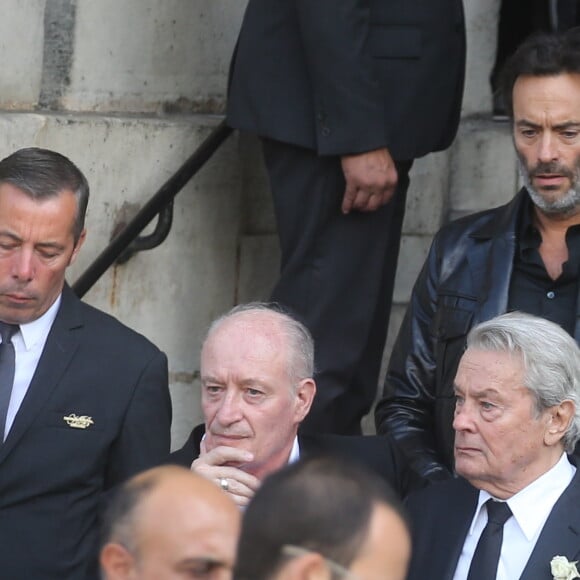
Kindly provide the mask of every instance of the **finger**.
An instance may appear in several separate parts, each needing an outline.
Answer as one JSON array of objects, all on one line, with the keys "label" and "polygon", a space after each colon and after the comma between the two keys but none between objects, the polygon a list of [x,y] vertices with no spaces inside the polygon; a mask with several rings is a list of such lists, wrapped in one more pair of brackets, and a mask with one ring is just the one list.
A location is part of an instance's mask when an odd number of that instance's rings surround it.
[{"label": "finger", "polygon": [[363,211],[371,212],[376,210],[387,202],[384,201],[384,196],[377,194],[369,197],[366,207]]},{"label": "finger", "polygon": [[354,200],[353,201],[352,208],[359,211],[364,211],[366,210],[369,198],[373,196],[366,191],[359,189]]},{"label": "finger", "polygon": [[251,500],[253,496],[251,497],[241,496],[233,494],[229,494],[232,498],[233,500],[238,506],[243,508],[247,507]]},{"label": "finger", "polygon": [[357,189],[355,185],[347,181],[342,203],[341,209],[344,214],[348,214],[353,208],[353,202],[356,197],[357,193]]},{"label": "finger", "polygon": [[[225,478],[220,478],[218,481],[218,485],[225,491],[231,495],[245,498],[250,499],[253,497],[259,486],[255,487],[248,486],[241,482],[235,479]],[[226,481],[227,489],[221,484]]]},{"label": "finger", "polygon": [[200,454],[198,459],[210,465],[222,465],[226,463],[239,463],[241,464],[251,462],[253,459],[253,454],[243,449],[226,446],[218,446],[204,454]]},{"label": "finger", "polygon": [[392,186],[392,188],[385,189],[380,197],[380,205],[384,205],[390,202],[393,197],[396,188]]},{"label": "finger", "polygon": [[212,481],[217,485],[226,491],[242,492],[246,489],[253,494],[257,490],[260,485],[260,481],[255,476],[233,466],[218,466],[212,465],[196,460],[192,465],[192,470],[196,473]]},{"label": "finger", "polygon": [[260,480],[253,475],[235,467],[223,466],[218,469],[216,469],[215,478],[219,483],[221,479],[225,479],[228,487],[228,491],[232,490],[236,491],[241,489],[246,488],[253,492],[257,490],[260,485]]}]

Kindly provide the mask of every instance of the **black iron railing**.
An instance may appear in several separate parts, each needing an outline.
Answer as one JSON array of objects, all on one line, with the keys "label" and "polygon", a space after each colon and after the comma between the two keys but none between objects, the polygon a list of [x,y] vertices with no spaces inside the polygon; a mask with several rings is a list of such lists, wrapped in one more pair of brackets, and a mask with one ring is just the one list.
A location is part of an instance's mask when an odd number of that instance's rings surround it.
[{"label": "black iron railing", "polygon": [[[233,130],[222,121],[203,142],[199,147],[151,198],[127,225],[113,239],[109,244],[71,287],[80,298],[91,288],[113,263],[124,263],[137,252],[155,247],[164,241],[170,231],[172,220],[172,205],[175,197],[229,136]],[[156,217],[160,217],[153,233],[147,236],[139,237],[144,228]]]}]

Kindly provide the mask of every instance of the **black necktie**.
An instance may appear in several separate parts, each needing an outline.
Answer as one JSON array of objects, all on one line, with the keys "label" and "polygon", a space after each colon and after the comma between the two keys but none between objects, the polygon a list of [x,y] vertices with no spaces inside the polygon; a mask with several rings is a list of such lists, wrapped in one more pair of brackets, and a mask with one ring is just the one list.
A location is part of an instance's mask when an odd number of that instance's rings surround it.
[{"label": "black necktie", "polygon": [[0,346],[0,444],[4,438],[5,424],[13,386],[15,370],[15,351],[14,346],[11,341],[13,336],[20,328],[16,325],[12,325],[0,322],[0,335],[2,339]]},{"label": "black necktie", "polygon": [[485,503],[488,516],[488,521],[480,537],[473,556],[469,570],[467,580],[493,580],[496,578],[503,537],[503,528],[506,521],[511,517],[512,513],[507,503],[490,499]]}]

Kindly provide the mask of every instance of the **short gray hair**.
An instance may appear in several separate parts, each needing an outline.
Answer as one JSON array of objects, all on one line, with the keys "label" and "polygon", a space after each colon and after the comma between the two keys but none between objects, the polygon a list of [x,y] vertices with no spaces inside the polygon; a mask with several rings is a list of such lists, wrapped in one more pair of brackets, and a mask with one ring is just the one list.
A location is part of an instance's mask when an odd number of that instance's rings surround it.
[{"label": "short gray hair", "polygon": [[519,312],[512,312],[479,324],[470,331],[467,338],[467,348],[504,352],[517,356],[522,360],[524,372],[524,385],[535,398],[537,414],[566,400],[571,400],[575,406],[575,414],[563,438],[565,450],[569,453],[573,452],[576,443],[580,437],[580,350],[574,339],[558,325],[545,319]]},{"label": "short gray hair", "polygon": [[204,340],[204,344],[213,332],[226,321],[241,314],[262,313],[271,313],[279,320],[284,331],[290,348],[288,355],[289,366],[288,374],[294,385],[303,379],[312,378],[315,372],[314,363],[314,342],[311,334],[305,325],[280,305],[276,303],[260,302],[251,302],[236,306],[215,320],[210,326]]}]

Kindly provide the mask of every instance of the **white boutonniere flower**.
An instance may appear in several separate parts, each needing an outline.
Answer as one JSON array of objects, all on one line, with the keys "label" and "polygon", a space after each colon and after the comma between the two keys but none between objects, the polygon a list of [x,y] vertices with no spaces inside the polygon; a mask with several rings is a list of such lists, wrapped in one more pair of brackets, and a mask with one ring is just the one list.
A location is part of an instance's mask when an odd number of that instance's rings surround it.
[{"label": "white boutonniere flower", "polygon": [[551,570],[554,580],[572,580],[580,578],[580,574],[576,566],[577,562],[570,562],[565,556],[556,556],[550,561]]}]

